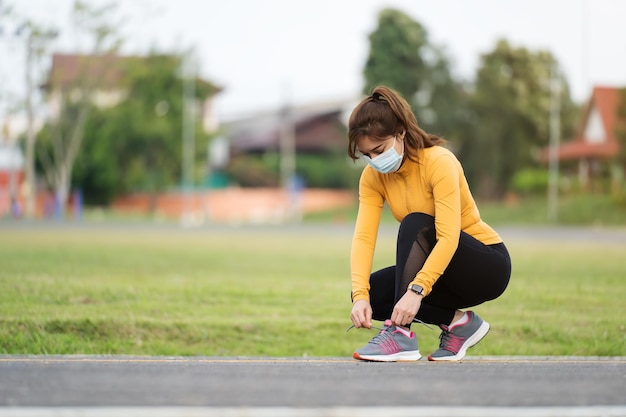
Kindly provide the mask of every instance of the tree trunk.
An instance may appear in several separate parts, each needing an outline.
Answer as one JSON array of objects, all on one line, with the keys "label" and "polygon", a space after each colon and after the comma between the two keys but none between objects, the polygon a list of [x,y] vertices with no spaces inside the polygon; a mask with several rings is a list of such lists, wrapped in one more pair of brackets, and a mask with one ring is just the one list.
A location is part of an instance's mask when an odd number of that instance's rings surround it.
[{"label": "tree trunk", "polygon": [[28,187],[25,199],[25,216],[28,218],[33,218],[35,213],[35,197],[37,190],[35,167],[35,143],[36,137],[34,129],[33,90],[31,72],[33,48],[32,44],[33,40],[32,35],[29,35],[27,43],[26,54],[26,101],[25,105],[26,109],[27,126],[27,130],[25,152],[25,180]]},{"label": "tree trunk", "polygon": [[70,180],[71,176],[69,173],[67,165],[61,164],[56,167],[52,185],[54,192],[55,201],[54,214],[54,218],[60,220],[65,218],[65,213],[70,191]]}]

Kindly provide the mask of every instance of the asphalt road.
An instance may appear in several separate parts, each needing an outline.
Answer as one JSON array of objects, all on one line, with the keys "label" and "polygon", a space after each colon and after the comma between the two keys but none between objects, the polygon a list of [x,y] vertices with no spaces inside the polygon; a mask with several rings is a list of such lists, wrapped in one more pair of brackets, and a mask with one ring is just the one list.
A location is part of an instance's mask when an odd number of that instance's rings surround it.
[{"label": "asphalt road", "polygon": [[[141,415],[138,410],[145,410],[147,415],[188,415],[231,415],[358,416],[442,415],[615,416],[626,416],[626,358],[534,357],[468,357],[459,363],[434,363],[423,360],[410,363],[373,363],[357,361],[347,358],[267,358],[49,356],[0,356],[0,416],[24,416],[101,415],[106,410],[131,410],[130,415]],[[162,414],[169,409],[173,414]]]}]

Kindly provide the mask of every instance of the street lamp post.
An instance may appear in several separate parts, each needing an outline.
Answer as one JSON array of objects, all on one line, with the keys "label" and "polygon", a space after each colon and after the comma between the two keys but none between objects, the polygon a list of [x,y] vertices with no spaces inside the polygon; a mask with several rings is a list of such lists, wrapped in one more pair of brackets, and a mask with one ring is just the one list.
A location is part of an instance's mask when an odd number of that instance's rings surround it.
[{"label": "street lamp post", "polygon": [[550,132],[549,139],[550,143],[549,148],[549,172],[548,195],[548,219],[555,222],[558,218],[558,202],[559,180],[559,166],[558,151],[560,140],[560,104],[561,84],[558,75],[557,66],[555,62],[551,66],[550,93]]},{"label": "street lamp post", "polygon": [[294,114],[289,100],[287,100],[281,114],[279,138],[280,170],[281,184],[287,195],[287,220],[292,221],[297,215],[297,206],[296,201],[298,192],[295,173],[296,165],[296,136]]},{"label": "street lamp post", "polygon": [[192,223],[193,212],[192,201],[193,195],[195,148],[195,125],[196,117],[195,82],[196,74],[194,49],[191,49],[188,53],[183,56],[183,107],[182,146],[182,170],[184,199],[182,221],[183,225],[188,226]]}]

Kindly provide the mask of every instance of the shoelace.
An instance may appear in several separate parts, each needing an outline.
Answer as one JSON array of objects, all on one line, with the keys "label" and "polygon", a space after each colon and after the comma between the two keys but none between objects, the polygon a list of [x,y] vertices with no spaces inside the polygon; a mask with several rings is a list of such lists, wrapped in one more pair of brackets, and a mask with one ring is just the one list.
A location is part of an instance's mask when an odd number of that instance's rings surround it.
[{"label": "shoelace", "polygon": [[455,335],[450,331],[444,330],[440,335],[440,348],[450,351],[454,354],[458,353],[465,339]]},{"label": "shoelace", "polygon": [[[432,330],[435,330],[430,325],[418,319],[414,318],[413,321],[414,322],[421,324]],[[349,332],[351,329],[355,328],[355,325],[353,324],[347,328],[345,332]],[[383,330],[384,327],[382,328],[374,326],[372,326],[372,328],[380,330]]]},{"label": "shoelace", "polygon": [[[347,332],[348,332],[352,329],[355,328],[355,325],[353,324],[347,328],[346,331]],[[376,329],[382,331],[384,327],[382,327],[372,326],[372,329]]]}]

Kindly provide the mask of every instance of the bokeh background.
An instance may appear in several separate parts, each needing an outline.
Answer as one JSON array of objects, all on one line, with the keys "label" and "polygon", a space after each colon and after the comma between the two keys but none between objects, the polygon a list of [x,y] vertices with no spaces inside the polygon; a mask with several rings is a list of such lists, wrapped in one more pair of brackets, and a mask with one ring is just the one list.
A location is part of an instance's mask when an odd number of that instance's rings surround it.
[{"label": "bokeh background", "polygon": [[324,213],[337,220],[351,217],[355,203],[355,190],[362,164],[345,159],[346,119],[355,104],[375,85],[385,84],[400,91],[411,103],[423,128],[446,138],[464,165],[472,190],[488,211],[515,221],[615,224],[623,221],[625,148],[626,30],[621,21],[626,5],[618,1],[600,0],[504,2],[495,0],[426,2],[410,1],[195,1],[1,0],[0,11],[0,213],[4,219],[98,219],[112,217],[181,221],[189,225],[212,223],[285,223]]}]

